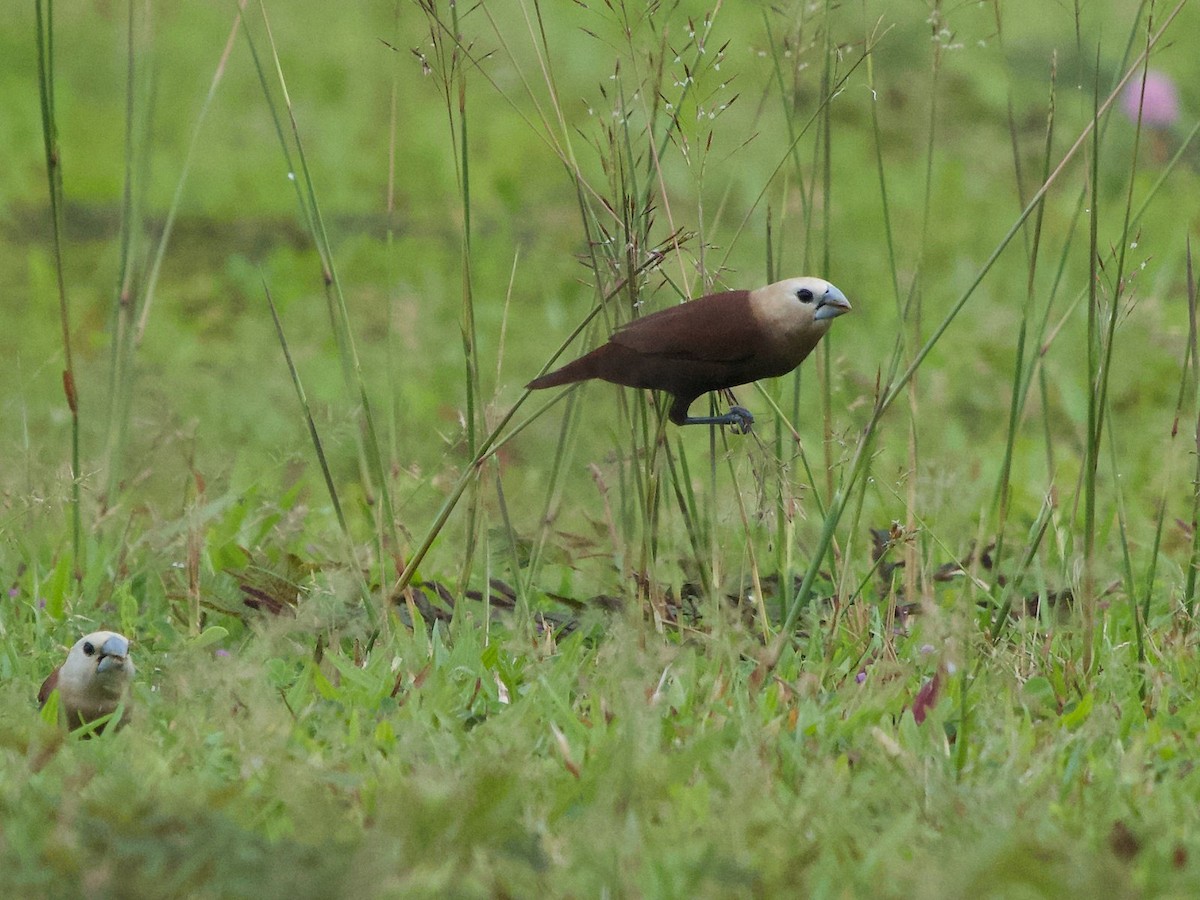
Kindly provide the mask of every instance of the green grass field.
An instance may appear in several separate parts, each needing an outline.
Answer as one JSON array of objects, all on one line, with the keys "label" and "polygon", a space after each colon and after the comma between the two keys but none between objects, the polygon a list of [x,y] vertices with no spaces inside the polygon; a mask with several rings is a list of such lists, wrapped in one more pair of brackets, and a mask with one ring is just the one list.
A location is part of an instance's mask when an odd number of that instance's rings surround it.
[{"label": "green grass field", "polygon": [[[325,3],[231,4],[58,4],[40,0],[11,15],[0,36],[0,253],[0,353],[0,673],[0,851],[6,894],[25,897],[1156,897],[1200,894],[1196,582],[1200,554],[1200,380],[1193,253],[1200,201],[1196,5],[621,3]],[[827,277],[855,306],[795,375],[736,391],[758,417],[752,435],[665,425],[662,398],[605,384],[530,394],[522,387],[555,359],[578,356],[630,317],[708,292],[802,274]],[[79,636],[102,626],[134,639],[133,724],[87,741],[65,733],[36,708],[37,687]]]}]

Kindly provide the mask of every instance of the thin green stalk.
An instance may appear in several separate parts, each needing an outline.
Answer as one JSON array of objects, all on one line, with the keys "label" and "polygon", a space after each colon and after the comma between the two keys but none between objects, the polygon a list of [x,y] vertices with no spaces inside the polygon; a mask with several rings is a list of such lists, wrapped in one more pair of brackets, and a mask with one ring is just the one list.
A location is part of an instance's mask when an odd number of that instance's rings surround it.
[{"label": "thin green stalk", "polygon": [[[771,449],[774,462],[775,512],[775,570],[779,579],[779,596],[780,608],[786,609],[791,603],[795,586],[792,571],[793,543],[791,539],[792,517],[790,506],[792,498],[792,479],[790,475],[791,465],[785,461],[785,417],[781,414],[774,416],[774,431]],[[769,203],[766,209],[766,274],[768,283],[773,283],[779,279],[772,238],[772,210]],[[761,586],[755,585],[756,595],[760,604],[764,604],[760,612],[764,641],[770,633],[765,611],[765,599],[762,595]],[[774,52],[776,75],[782,85],[778,54]],[[785,112],[785,117],[791,129],[790,119]],[[764,19],[770,24],[764,9]]]},{"label": "thin green stalk", "polygon": [[190,138],[173,195],[169,205],[147,280],[134,334],[133,344],[136,349],[142,343],[167,247],[170,240],[204,122],[215,97],[217,88],[222,80],[242,22],[242,15],[247,0],[238,0],[238,11],[206,94],[192,128]]},{"label": "thin green stalk", "polygon": [[[384,262],[388,288],[386,292],[386,337],[387,359],[399,359],[401,354],[397,314],[399,277],[397,267],[399,255],[396,248],[397,219],[396,188],[397,153],[399,130],[398,100],[400,88],[401,67],[398,54],[394,54],[389,100],[388,157],[385,202],[385,247]],[[398,459],[400,426],[397,415],[401,393],[397,365],[385,366],[388,399],[387,432],[387,449],[389,458]],[[389,550],[387,528],[375,528],[380,585],[388,582],[389,563],[396,566],[395,549]],[[392,14],[393,47],[400,46],[402,0],[394,0]],[[409,594],[405,599],[411,607],[412,599]]]},{"label": "thin green stalk", "polygon": [[[1084,648],[1082,667],[1085,672],[1091,672],[1094,660],[1098,599],[1095,595],[1096,482],[1116,324],[1123,292],[1122,277],[1132,203],[1133,177],[1136,173],[1138,140],[1136,139],[1117,263],[1117,273],[1104,332],[1100,332],[1098,287],[1101,270],[1098,239],[1100,191],[1099,187],[1100,117],[1104,110],[1100,104],[1100,47],[1097,43],[1094,70],[1092,150],[1089,178],[1089,204],[1088,355],[1087,359],[1089,392],[1085,465],[1082,473],[1084,500],[1084,554],[1081,599]],[[1151,50],[1156,41],[1152,18],[1148,21],[1146,47],[1126,73],[1122,86],[1140,66],[1144,78]],[[1125,53],[1127,59],[1137,31],[1133,29]],[[1167,22],[1179,11],[1178,5]]]},{"label": "thin green stalk", "polygon": [[1139,686],[1139,694],[1144,705],[1149,691],[1149,677],[1146,667],[1147,656],[1145,630],[1149,622],[1150,605],[1155,586],[1157,568],[1166,518],[1168,494],[1168,486],[1164,484],[1157,511],[1155,531],[1145,578],[1145,585],[1142,602],[1139,607],[1136,596],[1131,596],[1131,612],[1134,617],[1136,633],[1136,662],[1140,673]]},{"label": "thin green stalk", "polygon": [[[920,344],[922,328],[924,270],[933,205],[933,185],[943,44],[943,14],[941,0],[935,0],[929,21],[933,51],[930,73],[928,121],[920,234],[916,254],[916,263],[902,317],[900,330],[909,332],[904,338],[910,347]],[[910,533],[914,532],[918,500],[917,493],[920,468],[920,436],[918,427],[920,394],[915,372],[907,387],[907,493],[905,505],[905,527]],[[918,579],[922,574],[918,561],[917,545],[913,540],[904,546],[904,594],[910,601],[918,595]]]},{"label": "thin green stalk", "polygon": [[[1045,316],[1042,320],[1042,331],[1034,342],[1027,360],[1026,353],[1029,322],[1035,306],[1036,279],[1041,242],[1045,205],[1042,201],[1037,208],[1028,249],[1028,272],[1025,295],[1017,337],[1014,370],[1004,454],[992,507],[996,522],[992,593],[993,599],[1001,574],[1005,548],[1005,534],[1009,509],[1011,476],[1017,432],[1040,357],[1037,347],[1045,328]],[[1043,158],[1042,182],[1049,176],[1052,157],[1056,104],[1056,61],[1052,59],[1049,97]],[[1014,133],[1014,154],[1016,157],[1016,137]],[[1018,192],[1022,193],[1018,175]]]},{"label": "thin green stalk", "polygon": [[[265,7],[260,0],[259,6],[288,120],[299,167],[300,182],[296,186],[298,201],[323,265],[323,276],[332,327],[337,344],[347,391],[358,402],[359,426],[356,435],[362,483],[368,496],[379,493],[383,529],[390,545],[398,555],[399,541],[387,470],[353,335],[349,314],[304,148],[299,128]],[[288,144],[250,28],[242,30],[246,36],[290,173],[296,174]]]},{"label": "thin green stalk", "polygon": [[[825,481],[826,495],[832,495],[834,488],[834,436],[832,388],[833,380],[833,358],[834,336],[828,333],[819,346],[818,367],[821,395]],[[833,199],[832,156],[832,104],[824,104],[820,134],[821,148],[822,202],[822,261],[821,270],[823,274],[832,272],[832,213]],[[831,30],[832,0],[825,0],[824,46],[822,72],[822,94],[826,95],[835,76],[834,70],[837,50],[834,45]],[[800,377],[797,368],[796,379]]]},{"label": "thin green stalk", "polygon": [[[457,85],[458,138],[456,167],[459,171],[460,200],[463,219],[462,232],[462,317],[461,326],[465,373],[467,452],[472,456],[475,451],[479,421],[478,408],[481,395],[477,349],[478,343],[471,272],[471,201],[469,139],[466,72],[459,62],[457,48],[450,53],[450,64],[444,75],[448,94],[452,83]],[[466,536],[459,582],[461,593],[466,591],[473,565],[479,516],[477,491],[473,491],[468,507]],[[455,48],[463,43],[457,0],[450,0],[451,25],[455,40]],[[452,136],[454,131],[453,107],[448,104],[447,110]]]},{"label": "thin green stalk", "polygon": [[1186,253],[1189,324],[1189,347],[1192,364],[1192,387],[1193,401],[1196,406],[1196,422],[1194,434],[1194,444],[1196,463],[1192,487],[1192,513],[1191,518],[1192,546],[1187,568],[1183,604],[1188,627],[1193,624],[1197,578],[1197,574],[1200,569],[1200,388],[1200,348],[1198,335],[1197,292],[1189,235]]},{"label": "thin green stalk", "polygon": [[[1106,333],[1102,344],[1104,356],[1099,392],[1097,432],[1094,439],[1099,440],[1107,407],[1108,378],[1115,344],[1115,331],[1124,290],[1124,270],[1129,241],[1130,225],[1133,207],[1133,192],[1136,179],[1141,133],[1142,111],[1149,60],[1149,47],[1143,55],[1142,74],[1133,150],[1128,180],[1124,217],[1117,252],[1117,264],[1113,296],[1110,302]],[[1148,43],[1153,32],[1153,2],[1150,3],[1151,12],[1147,22],[1147,39]],[[1093,204],[1093,224],[1097,220],[1095,204]]]},{"label": "thin green stalk", "polygon": [[369,590],[357,560],[355,545],[345,516],[317,427],[298,371],[296,367],[270,290],[264,279],[263,288],[282,351],[302,410],[313,446],[338,523],[345,542],[349,557],[353,562],[351,569],[357,573],[366,611],[373,627],[379,627],[378,614],[369,600]]},{"label": "thin green stalk", "polygon": [[112,330],[111,354],[108,393],[110,404],[106,452],[108,472],[105,503],[114,503],[122,479],[134,388],[134,331],[137,300],[135,282],[135,234],[141,231],[140,208],[135,201],[136,168],[135,163],[135,126],[137,110],[137,55],[135,41],[134,0],[127,0],[124,171],[121,209],[117,288],[111,316]]},{"label": "thin green stalk", "polygon": [[[810,199],[809,193],[805,189],[805,183],[802,176],[803,168],[798,151],[799,142],[795,130],[794,105],[788,102],[790,93],[783,80],[782,43],[774,34],[768,9],[764,6],[762,16],[766,33],[767,45],[770,49],[774,75],[780,98],[782,116],[787,129],[789,144],[789,149],[799,188],[801,205],[801,218],[807,220],[809,215]],[[796,42],[800,43],[805,20],[802,14],[797,25],[798,31]],[[773,270],[769,270],[768,283],[776,280]]]},{"label": "thin green stalk", "polygon": [[[879,189],[883,230],[887,249],[888,269],[892,282],[893,298],[895,302],[897,321],[902,321],[904,316],[898,266],[896,256],[894,234],[891,218],[888,187],[883,155],[884,140],[881,131],[879,119],[877,92],[874,79],[874,59],[872,54],[866,58],[868,88],[872,97],[869,107],[871,115],[873,145]],[[900,329],[898,333],[903,336],[904,330]]]},{"label": "thin green stalk", "polygon": [[1089,180],[1089,268],[1087,322],[1087,382],[1088,386],[1087,427],[1087,445],[1085,449],[1084,488],[1084,539],[1083,588],[1079,599],[1083,615],[1083,671],[1090,672],[1092,667],[1096,606],[1094,594],[1094,564],[1096,517],[1096,481],[1100,443],[1100,380],[1108,375],[1100,370],[1100,356],[1102,349],[1099,326],[1098,270],[1099,182],[1099,133],[1100,101],[1099,78],[1100,48],[1097,44],[1093,98],[1092,141]]},{"label": "thin green stalk", "polygon": [[[1129,526],[1119,467],[1119,455],[1115,430],[1110,427],[1107,431],[1107,443],[1109,454],[1109,467],[1113,475],[1113,489],[1117,518],[1117,533],[1121,551],[1121,567],[1130,614],[1134,625],[1135,639],[1132,646],[1136,663],[1144,659],[1144,636],[1138,601],[1138,589],[1134,574],[1132,555],[1128,530]],[[1146,688],[1145,673],[1139,671],[1139,697],[1144,700]],[[1153,569],[1153,555],[1150,565]]]},{"label": "thin green stalk", "polygon": [[58,140],[55,106],[55,74],[53,0],[35,0],[35,11],[39,95],[53,237],[54,260],[64,360],[62,378],[65,397],[71,418],[71,513],[73,570],[77,580],[81,579],[86,563],[82,541],[81,483],[79,399],[77,392],[71,336],[70,308],[64,272],[63,247],[63,185],[61,152]]}]

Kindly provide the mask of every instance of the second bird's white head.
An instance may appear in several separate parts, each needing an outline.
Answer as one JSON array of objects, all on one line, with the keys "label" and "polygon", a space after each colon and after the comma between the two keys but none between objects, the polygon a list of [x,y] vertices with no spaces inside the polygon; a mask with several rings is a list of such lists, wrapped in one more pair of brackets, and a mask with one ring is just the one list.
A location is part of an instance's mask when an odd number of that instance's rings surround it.
[{"label": "second bird's white head", "polygon": [[75,701],[102,706],[119,701],[135,673],[135,669],[129,655],[129,641],[124,635],[108,631],[99,631],[84,636],[74,644],[58,674],[58,685],[60,692]]}]

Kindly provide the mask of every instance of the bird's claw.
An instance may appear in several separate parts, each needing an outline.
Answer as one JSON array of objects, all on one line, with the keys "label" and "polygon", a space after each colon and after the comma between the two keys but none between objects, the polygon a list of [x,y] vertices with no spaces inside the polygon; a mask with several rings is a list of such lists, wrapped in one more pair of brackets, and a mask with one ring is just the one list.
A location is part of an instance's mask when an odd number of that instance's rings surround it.
[{"label": "bird's claw", "polygon": [[754,419],[753,415],[748,409],[736,405],[731,407],[726,417],[731,428],[734,433],[745,435],[751,432]]}]

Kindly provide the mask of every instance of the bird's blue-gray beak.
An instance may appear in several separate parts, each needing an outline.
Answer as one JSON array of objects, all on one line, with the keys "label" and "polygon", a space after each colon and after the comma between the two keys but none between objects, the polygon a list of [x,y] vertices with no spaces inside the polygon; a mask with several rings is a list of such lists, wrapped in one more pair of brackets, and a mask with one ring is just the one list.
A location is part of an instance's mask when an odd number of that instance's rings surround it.
[{"label": "bird's blue-gray beak", "polygon": [[832,319],[845,313],[851,311],[851,305],[842,292],[832,285],[828,285],[817,306],[814,316],[816,320]]},{"label": "bird's blue-gray beak", "polygon": [[101,673],[115,669],[122,669],[126,664],[129,648],[128,641],[122,636],[114,634],[107,638],[99,649],[98,654],[97,672]]}]

